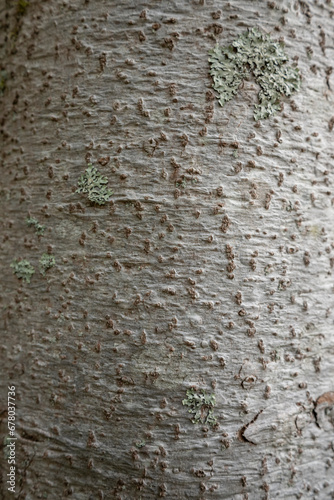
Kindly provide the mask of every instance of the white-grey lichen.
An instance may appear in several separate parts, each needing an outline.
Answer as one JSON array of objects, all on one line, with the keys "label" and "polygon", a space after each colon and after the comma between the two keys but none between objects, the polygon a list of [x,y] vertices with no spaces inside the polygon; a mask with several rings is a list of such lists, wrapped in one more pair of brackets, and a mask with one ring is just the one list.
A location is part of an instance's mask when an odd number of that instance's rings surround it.
[{"label": "white-grey lichen", "polygon": [[208,395],[203,391],[196,391],[192,388],[186,391],[187,398],[182,401],[182,404],[189,407],[189,411],[193,416],[192,423],[201,423],[205,424],[214,425],[217,423],[217,419],[213,414],[213,407],[215,406],[216,402],[215,394]]},{"label": "white-grey lichen", "polygon": [[242,34],[227,47],[217,46],[209,52],[209,61],[211,65],[210,73],[213,79],[213,87],[219,94],[219,102],[222,106],[234,97],[244,79],[248,78],[249,74],[253,73],[256,82],[260,85],[261,89],[258,95],[259,104],[255,105],[254,116],[256,121],[268,117],[281,110],[280,99],[282,95],[289,96],[300,88],[301,79],[298,68],[287,66],[288,57],[284,51],[284,44],[273,40],[269,36],[262,33],[255,27]]},{"label": "white-grey lichen", "polygon": [[19,261],[14,260],[10,265],[11,268],[13,268],[13,272],[18,278],[30,283],[30,280],[35,271],[33,266],[31,265],[29,261],[28,261],[24,259]]},{"label": "white-grey lichen", "polygon": [[107,177],[101,175],[97,168],[92,165],[93,164],[88,164],[88,167],[85,172],[80,178],[78,182],[78,189],[75,191],[78,193],[84,193],[88,195],[88,199],[92,202],[101,205],[103,205],[109,201],[112,191],[107,188],[108,181]]}]

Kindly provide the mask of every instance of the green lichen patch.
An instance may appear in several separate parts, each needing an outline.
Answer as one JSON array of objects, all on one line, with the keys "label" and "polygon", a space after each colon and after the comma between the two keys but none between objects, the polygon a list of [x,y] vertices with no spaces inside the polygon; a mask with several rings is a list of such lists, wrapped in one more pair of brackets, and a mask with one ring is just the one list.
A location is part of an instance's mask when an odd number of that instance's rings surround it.
[{"label": "green lichen patch", "polygon": [[85,172],[80,178],[78,182],[78,189],[75,191],[78,193],[84,193],[88,195],[88,199],[93,203],[103,205],[108,202],[111,195],[112,195],[112,191],[107,188],[108,181],[107,177],[101,175],[97,168],[93,167],[93,164],[88,164],[88,167]]},{"label": "green lichen patch", "polygon": [[19,16],[23,16],[26,12],[27,8],[29,5],[29,1],[27,0],[18,0],[17,5],[17,13]]},{"label": "green lichen patch", "polygon": [[287,66],[288,57],[285,52],[283,43],[271,39],[269,35],[262,34],[257,28],[253,28],[242,34],[228,46],[224,47],[217,46],[209,52],[209,62],[211,66],[210,73],[213,80],[213,87],[219,94],[219,102],[222,106],[234,97],[241,83],[252,73],[260,88],[258,96],[259,104],[255,105],[254,116],[256,121],[270,116],[281,110],[280,100],[283,95],[289,96],[300,88],[301,80],[298,68]]},{"label": "green lichen patch", "polygon": [[40,272],[44,277],[46,271],[54,266],[56,262],[54,256],[46,253],[45,254],[44,252],[39,261],[39,268]]},{"label": "green lichen patch", "polygon": [[199,423],[208,424],[213,426],[217,423],[217,419],[213,414],[213,409],[216,403],[215,393],[210,395],[201,390],[200,391],[196,391],[192,388],[186,391],[187,398],[182,401],[182,404],[189,407],[189,411],[193,416],[192,423]]},{"label": "green lichen patch", "polygon": [[141,440],[135,443],[135,444],[138,449],[139,449],[145,446],[146,445],[146,441],[145,440]]},{"label": "green lichen patch", "polygon": [[31,226],[34,227],[37,235],[42,235],[44,234],[45,226],[41,225],[38,221],[37,219],[29,217],[26,220],[27,225],[31,227]]},{"label": "green lichen patch", "polygon": [[13,272],[18,278],[30,283],[30,280],[35,271],[33,266],[31,265],[29,261],[28,261],[24,259],[19,261],[15,260],[10,264],[10,267],[13,268]]}]

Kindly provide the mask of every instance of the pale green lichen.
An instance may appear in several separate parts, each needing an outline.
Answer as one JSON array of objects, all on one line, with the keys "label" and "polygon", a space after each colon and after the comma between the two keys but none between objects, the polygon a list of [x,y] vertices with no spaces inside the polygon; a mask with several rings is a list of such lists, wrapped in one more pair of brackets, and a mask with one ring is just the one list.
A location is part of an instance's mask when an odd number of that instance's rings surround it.
[{"label": "pale green lichen", "polygon": [[100,205],[104,205],[109,199],[112,194],[111,190],[107,188],[108,181],[107,177],[101,175],[97,168],[93,167],[92,164],[88,164],[88,167],[85,172],[80,178],[78,182],[78,189],[75,191],[78,193],[84,193],[88,195],[88,199],[92,202]]},{"label": "pale green lichen", "polygon": [[186,391],[187,398],[182,401],[182,404],[189,407],[189,411],[193,416],[192,423],[201,423],[205,424],[214,425],[217,423],[217,419],[213,414],[213,407],[215,406],[216,402],[215,394],[208,395],[203,391],[196,391],[192,388]]},{"label": "pale green lichen", "polygon": [[35,229],[37,235],[42,235],[44,234],[45,226],[41,225],[38,221],[37,219],[29,217],[29,218],[26,219],[28,226],[33,226]]},{"label": "pale green lichen", "polygon": [[44,277],[46,271],[54,266],[56,262],[54,256],[46,253],[45,254],[44,252],[39,261],[39,268],[40,272]]},{"label": "pale green lichen", "polygon": [[139,449],[145,446],[146,445],[146,441],[144,440],[142,440],[135,443],[135,444],[138,449]]},{"label": "pale green lichen", "polygon": [[230,45],[226,47],[217,46],[209,52],[209,61],[211,65],[210,73],[213,79],[213,87],[219,94],[219,102],[222,106],[234,97],[241,83],[252,73],[261,89],[258,95],[259,104],[255,105],[254,117],[256,121],[268,117],[281,110],[280,99],[282,95],[289,96],[300,88],[301,79],[298,68],[287,66],[288,57],[284,51],[283,43],[272,40],[269,35],[262,34],[257,28],[253,28],[242,34]]},{"label": "pale green lichen", "polygon": [[33,266],[31,265],[29,261],[28,261],[24,259],[19,261],[14,260],[10,265],[11,268],[13,268],[13,272],[18,278],[30,283],[30,280],[35,271]]}]

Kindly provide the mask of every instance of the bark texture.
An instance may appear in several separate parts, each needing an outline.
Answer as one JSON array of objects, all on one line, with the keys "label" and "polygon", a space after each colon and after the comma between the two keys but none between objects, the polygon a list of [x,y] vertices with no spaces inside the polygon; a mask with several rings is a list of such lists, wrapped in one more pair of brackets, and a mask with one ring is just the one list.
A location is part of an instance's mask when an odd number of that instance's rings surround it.
[{"label": "bark texture", "polygon": [[[22,499],[176,499],[334,499],[334,369],[333,304],[334,232],[333,228],[334,10],[330,2],[181,0],[33,1],[21,12],[17,2],[1,1],[1,65],[8,78],[1,102],[2,162],[1,181],[2,267],[1,290],[1,399],[2,435],[7,433],[6,401],[8,384],[17,386],[17,484],[15,498]],[[258,91],[256,83],[247,80],[235,99],[220,108],[209,75],[208,52],[217,42],[225,46],[248,28],[255,27],[285,41],[290,61],[298,62],[303,78],[301,91],[290,99],[284,98],[284,111],[269,119],[255,124],[252,113]],[[103,206],[92,206],[84,195],[75,193],[77,182],[89,162],[108,178],[113,200]],[[217,426],[194,424],[182,401],[191,387],[215,394]],[[36,269],[30,284],[18,280],[9,264],[17,258],[27,259]],[[42,276],[37,269],[42,253],[54,254],[57,263]],[[7,462],[2,454],[2,498],[13,498],[6,486]],[[47,227],[40,236],[25,221],[30,215]]]}]

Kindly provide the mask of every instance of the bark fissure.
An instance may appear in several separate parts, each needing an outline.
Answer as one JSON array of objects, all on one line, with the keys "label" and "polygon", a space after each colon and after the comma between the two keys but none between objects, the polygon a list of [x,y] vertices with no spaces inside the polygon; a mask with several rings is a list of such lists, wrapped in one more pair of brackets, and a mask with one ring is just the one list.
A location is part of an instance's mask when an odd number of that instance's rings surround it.
[{"label": "bark fissure", "polygon": [[251,421],[248,422],[239,430],[238,435],[241,440],[249,443],[253,445],[257,445],[257,443],[253,442],[247,438],[244,434],[247,428],[255,422],[259,416],[263,411],[264,410],[260,410]]}]

